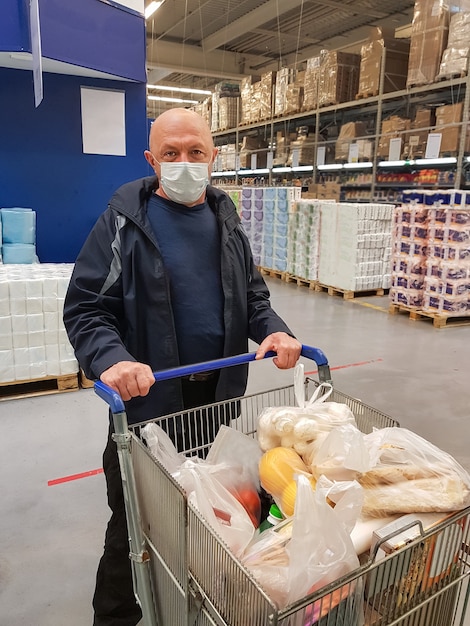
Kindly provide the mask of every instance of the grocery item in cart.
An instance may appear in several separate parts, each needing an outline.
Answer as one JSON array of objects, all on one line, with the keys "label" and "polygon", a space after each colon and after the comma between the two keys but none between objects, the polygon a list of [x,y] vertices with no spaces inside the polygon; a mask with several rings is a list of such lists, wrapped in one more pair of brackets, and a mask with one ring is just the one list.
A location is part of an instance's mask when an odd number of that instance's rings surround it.
[{"label": "grocery item in cart", "polygon": [[404,428],[383,428],[364,436],[372,461],[371,469],[360,476],[359,481],[364,488],[364,501],[363,514],[373,517],[382,517],[399,513],[436,512],[448,512],[462,510],[470,505],[470,475],[454,458],[418,435]]},{"label": "grocery item in cart", "polygon": [[334,428],[348,423],[356,425],[354,415],[348,406],[342,403],[327,401],[333,390],[332,385],[328,383],[320,384],[309,400],[305,400],[304,373],[304,364],[297,364],[294,373],[294,387],[297,406],[271,407],[266,408],[259,414],[257,429],[257,436],[260,447],[264,451],[280,446],[294,449],[298,454],[302,455],[308,451],[310,445],[323,433],[329,432]]}]

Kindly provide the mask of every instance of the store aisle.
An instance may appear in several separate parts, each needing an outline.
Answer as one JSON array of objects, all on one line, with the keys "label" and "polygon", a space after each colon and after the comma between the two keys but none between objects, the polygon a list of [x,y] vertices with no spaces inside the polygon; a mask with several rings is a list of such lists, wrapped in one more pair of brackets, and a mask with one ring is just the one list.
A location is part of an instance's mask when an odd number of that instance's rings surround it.
[{"label": "store aisle", "polygon": [[[97,562],[100,555],[108,512],[105,502],[105,486],[101,466],[101,455],[106,439],[107,413],[105,404],[90,390],[0,402],[0,419],[3,437],[0,479],[2,510],[0,518],[0,587],[1,623],[10,626],[88,626],[92,623],[91,599]],[[398,419],[402,425],[420,434],[453,455],[469,470],[470,392],[468,385],[468,342],[470,327],[435,329],[429,321],[412,322],[404,315],[392,316],[387,313],[387,297],[349,301],[268,277],[274,306],[304,343],[320,347],[328,356],[336,388]],[[279,372],[268,360],[251,366],[249,392],[292,383],[292,372]],[[306,371],[315,367],[306,363]]]}]

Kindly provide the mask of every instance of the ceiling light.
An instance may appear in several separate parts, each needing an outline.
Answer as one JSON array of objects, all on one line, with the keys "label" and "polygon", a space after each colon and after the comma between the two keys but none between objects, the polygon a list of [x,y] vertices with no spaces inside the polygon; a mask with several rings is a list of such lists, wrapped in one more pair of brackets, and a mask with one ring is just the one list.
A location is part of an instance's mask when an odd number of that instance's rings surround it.
[{"label": "ceiling light", "polygon": [[167,97],[153,96],[148,96],[148,99],[151,100],[168,102],[179,103],[195,104],[199,104],[199,101],[195,100],[184,99]]},{"label": "ceiling light", "polygon": [[373,167],[373,163],[369,162],[350,162],[348,163],[344,163],[343,165],[344,169],[356,169],[371,168]]},{"label": "ceiling light", "polygon": [[152,1],[145,9],[144,13],[145,19],[147,19],[153,15],[158,8],[162,5],[164,0],[161,0],[157,1]]},{"label": "ceiling light", "polygon": [[317,166],[317,169],[321,171],[336,170],[342,169],[344,165],[340,164],[323,164]]},{"label": "ceiling light", "polygon": [[456,157],[442,157],[438,158],[416,159],[416,165],[438,165],[453,164],[457,162]]},{"label": "ceiling light", "polygon": [[161,85],[150,85],[148,84],[146,88],[163,91],[170,91],[188,93],[194,93],[204,95],[211,95],[212,93],[211,91],[207,90],[196,89],[180,87]]}]

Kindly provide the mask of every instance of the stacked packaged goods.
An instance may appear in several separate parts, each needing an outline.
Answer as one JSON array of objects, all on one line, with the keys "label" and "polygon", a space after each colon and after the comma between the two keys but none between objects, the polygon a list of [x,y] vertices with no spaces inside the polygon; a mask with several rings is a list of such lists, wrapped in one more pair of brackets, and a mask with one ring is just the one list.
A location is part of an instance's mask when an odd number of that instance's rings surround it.
[{"label": "stacked packaged goods", "polygon": [[421,308],[423,301],[423,295],[428,227],[429,209],[421,203],[416,203],[414,198],[421,197],[419,193],[415,194],[404,192],[405,203],[395,209],[392,236],[392,285],[390,291],[391,301],[395,304],[410,307]]},{"label": "stacked packaged goods", "polygon": [[239,83],[233,83],[224,81],[215,85],[211,103],[212,112],[211,117],[211,131],[224,130],[236,127],[239,121],[239,105],[240,87]]},{"label": "stacked packaged goods", "polygon": [[242,79],[240,85],[240,100],[241,104],[240,121],[241,124],[249,124],[252,120],[252,108],[251,103],[252,97],[252,81],[251,76],[247,76]]},{"label": "stacked packaged goods", "polygon": [[411,126],[411,120],[407,118],[404,118],[394,115],[382,121],[382,130],[377,149],[377,156],[383,159],[388,159],[390,151],[390,143],[391,139],[401,138],[402,142],[401,153],[404,149],[404,144]]},{"label": "stacked packaged goods", "polygon": [[427,144],[428,136],[435,123],[435,115],[433,109],[422,107],[416,110],[415,115],[410,126],[410,132],[404,135],[404,142],[403,157],[409,159],[424,158]]},{"label": "stacked packaged goods", "polygon": [[314,281],[318,280],[319,242],[321,203],[317,200],[303,200],[296,202],[293,206],[293,211],[289,214],[288,235],[287,272],[295,276]]},{"label": "stacked packaged goods", "polygon": [[[440,152],[441,156],[456,156],[458,152],[463,128],[462,124],[463,118],[463,110],[464,104],[462,101],[457,103],[448,105],[441,106],[436,108],[436,122],[435,133],[441,133]],[[464,152],[470,152],[470,129],[467,125]]]},{"label": "stacked packaged goods", "polygon": [[426,263],[426,272],[424,282],[423,305],[423,311],[449,316],[466,316],[470,314],[470,204],[465,205],[466,193],[447,194],[453,206],[432,207],[429,212],[428,232],[429,236]]},{"label": "stacked packaged goods", "polygon": [[63,306],[66,291],[73,268],[72,264],[36,264],[29,265],[4,265],[0,267],[0,382],[4,383],[77,373],[79,368],[62,322]]},{"label": "stacked packaged goods", "polygon": [[453,76],[465,76],[468,71],[468,66],[470,47],[470,12],[460,12],[454,14],[450,20],[447,48],[443,52],[438,78],[449,78]]},{"label": "stacked packaged goods", "polygon": [[394,226],[391,299],[392,303],[447,317],[458,316],[466,316],[470,314],[470,195],[465,192],[457,190],[438,190],[436,191],[406,191],[403,195],[403,204],[395,210]]},{"label": "stacked packaged goods", "polygon": [[308,111],[316,109],[318,104],[318,88],[322,58],[328,51],[322,51],[319,56],[307,59],[304,80],[304,86],[302,108],[303,111]]},{"label": "stacked packaged goods", "polygon": [[37,262],[36,249],[36,212],[28,208],[16,208],[4,208],[0,209],[0,220],[2,225],[1,248],[1,253],[0,257],[5,264],[29,264]]},{"label": "stacked packaged goods", "polygon": [[292,70],[288,68],[281,68],[276,75],[275,95],[274,108],[274,115],[278,116],[280,115],[284,115],[286,111],[287,101],[287,91],[288,85],[291,81]]},{"label": "stacked packaged goods", "polygon": [[391,281],[390,268],[392,219],[394,206],[385,204],[369,204],[329,203],[322,204],[318,279],[321,284],[334,287],[342,290],[361,291],[389,288]]},{"label": "stacked packaged goods", "polygon": [[320,107],[337,104],[354,100],[358,90],[359,80],[360,61],[361,59],[360,55],[338,51],[331,51],[322,56],[320,67],[318,89],[318,102]]},{"label": "stacked packaged goods", "polygon": [[408,70],[409,44],[407,40],[394,39],[394,33],[386,33],[381,27],[374,27],[367,42],[361,48],[361,56],[358,97],[365,97],[378,95],[380,87],[380,81],[382,62],[382,58],[385,52],[384,80],[383,93],[405,89]]},{"label": "stacked packaged goods", "polygon": [[407,83],[407,87],[432,84],[438,74],[443,52],[447,45],[449,21],[449,3],[445,0],[415,0],[414,13],[413,17]]},{"label": "stacked packaged goods", "polygon": [[[372,153],[372,141],[366,138],[366,124],[363,122],[347,122],[341,126],[339,134],[335,146],[335,160],[339,162],[346,162],[350,160],[361,161],[367,161],[371,159]],[[355,157],[350,159],[351,144],[356,144]]]}]

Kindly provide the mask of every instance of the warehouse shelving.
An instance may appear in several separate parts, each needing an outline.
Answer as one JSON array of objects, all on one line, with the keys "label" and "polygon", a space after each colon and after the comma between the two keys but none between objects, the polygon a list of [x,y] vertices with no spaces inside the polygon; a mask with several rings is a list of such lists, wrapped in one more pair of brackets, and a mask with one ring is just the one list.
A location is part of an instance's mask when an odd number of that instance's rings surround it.
[{"label": "warehouse shelving", "polygon": [[[469,115],[470,93],[470,80],[469,76],[452,78],[424,85],[383,94],[383,71],[378,95],[282,116],[214,132],[215,144],[232,143],[239,146],[244,136],[261,137],[266,140],[269,146],[274,146],[277,131],[284,131],[285,135],[301,126],[307,126],[311,131],[311,140],[308,144],[313,150],[313,162],[295,167],[272,167],[272,154],[268,158],[268,166],[263,168],[243,169],[236,167],[229,172],[215,171],[214,178],[218,183],[239,184],[242,178],[252,177],[256,184],[275,184],[280,176],[283,184],[294,179],[306,189],[308,182],[321,182],[326,172],[335,172],[337,181],[345,189],[352,184],[344,182],[345,174],[354,171],[371,171],[370,198],[380,197],[382,189],[398,189],[405,186],[385,184],[380,178],[381,173],[388,170],[393,171],[432,168],[453,173],[456,184],[467,184],[470,177],[468,171],[469,165],[465,150],[465,143]],[[443,104],[452,104],[463,101],[463,110],[459,149],[451,158],[440,161],[425,159],[416,159],[387,162],[378,152],[382,121],[388,116],[401,114],[409,115],[417,106],[433,108]],[[363,138],[372,142],[372,156],[368,162],[335,163],[332,156],[336,139],[325,138],[321,133],[351,121],[366,121],[368,134]],[[319,147],[325,147],[326,158],[324,166],[318,162]],[[385,52],[381,68],[385,67]],[[361,189],[366,189],[365,183],[361,183]]]}]

